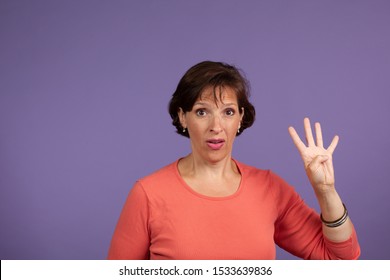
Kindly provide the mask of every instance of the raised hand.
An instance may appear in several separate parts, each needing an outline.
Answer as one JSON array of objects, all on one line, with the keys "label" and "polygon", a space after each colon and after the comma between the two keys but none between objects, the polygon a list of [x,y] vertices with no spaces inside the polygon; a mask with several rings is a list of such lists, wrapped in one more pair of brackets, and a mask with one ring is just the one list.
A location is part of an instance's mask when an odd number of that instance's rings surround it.
[{"label": "raised hand", "polygon": [[327,149],[324,148],[321,127],[319,123],[315,123],[316,142],[314,139],[309,118],[304,118],[304,126],[307,145],[303,142],[293,127],[289,127],[289,133],[302,158],[307,175],[315,191],[323,192],[334,188],[334,184],[335,180],[334,175],[334,170],[332,160],[332,155],[338,143],[339,137],[335,136]]}]

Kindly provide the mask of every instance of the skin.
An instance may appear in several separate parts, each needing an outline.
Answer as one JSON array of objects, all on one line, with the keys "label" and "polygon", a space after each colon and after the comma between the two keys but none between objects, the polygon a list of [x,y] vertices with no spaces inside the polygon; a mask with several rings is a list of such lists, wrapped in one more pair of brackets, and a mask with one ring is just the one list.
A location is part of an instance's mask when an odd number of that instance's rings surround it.
[{"label": "skin", "polygon": [[[218,197],[232,195],[238,188],[241,180],[241,176],[236,165],[231,157],[232,150],[237,131],[239,128],[244,112],[240,113],[236,93],[230,88],[222,88],[222,94],[217,91],[217,100],[215,100],[212,88],[206,88],[200,97],[195,103],[191,111],[185,113],[180,108],[179,115],[180,121],[182,126],[187,129],[190,136],[192,153],[178,162],[179,172],[188,185],[196,191],[204,195]],[[218,149],[212,149],[209,145],[209,141],[215,139],[224,140],[222,147]]]},{"label": "skin", "polygon": [[[338,144],[339,137],[335,136],[328,147],[324,149],[321,126],[318,122],[313,126],[315,127],[316,141],[314,139],[309,118],[304,118],[304,127],[307,144],[303,142],[293,127],[288,128],[291,137],[300,154],[303,161],[305,170],[317,198],[323,218],[327,221],[333,221],[338,219],[344,214],[344,209],[341,199],[336,190],[332,156]],[[323,232],[326,237],[333,241],[339,242],[347,240],[352,233],[352,224],[349,218],[344,224],[335,228],[330,228],[323,225]]]}]

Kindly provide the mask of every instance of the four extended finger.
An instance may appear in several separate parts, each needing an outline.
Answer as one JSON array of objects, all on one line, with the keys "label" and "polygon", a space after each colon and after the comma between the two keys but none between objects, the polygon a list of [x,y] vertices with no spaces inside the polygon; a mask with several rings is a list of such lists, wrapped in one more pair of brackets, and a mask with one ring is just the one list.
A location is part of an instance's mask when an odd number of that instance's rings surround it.
[{"label": "four extended finger", "polygon": [[[298,134],[294,128],[290,126],[288,130],[289,130],[290,135],[295,145],[301,153],[305,148],[312,146],[316,146],[322,148],[324,148],[323,143],[323,139],[321,126],[319,122],[315,123],[316,142],[315,144],[314,139],[309,118],[305,118],[304,120],[304,124],[305,134],[307,142],[307,147],[305,144],[301,139]],[[337,146],[339,139],[340,138],[336,135],[333,139],[327,150],[332,155]]]},{"label": "four extended finger", "polygon": [[310,122],[309,118],[305,118],[304,120],[304,124],[305,134],[308,146],[313,146],[315,145],[313,136]]},{"label": "four extended finger", "polygon": [[333,154],[333,153],[337,146],[339,140],[339,136],[336,135],[333,139],[327,150],[329,152],[331,153],[329,154]]},{"label": "four extended finger", "polygon": [[318,146],[322,148],[323,148],[323,140],[321,126],[319,122],[316,122],[315,125],[316,140],[317,146]]},{"label": "four extended finger", "polygon": [[294,128],[290,126],[288,129],[290,135],[295,145],[300,152],[302,152],[306,147],[304,143],[302,141]]}]

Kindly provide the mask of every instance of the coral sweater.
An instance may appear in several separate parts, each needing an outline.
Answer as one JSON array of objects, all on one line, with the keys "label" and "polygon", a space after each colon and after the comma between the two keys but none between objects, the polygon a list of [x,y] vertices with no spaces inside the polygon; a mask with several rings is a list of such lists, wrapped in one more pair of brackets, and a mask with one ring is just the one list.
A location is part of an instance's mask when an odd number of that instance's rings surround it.
[{"label": "coral sweater", "polygon": [[308,259],[356,259],[361,254],[355,230],[348,240],[340,243],[332,242],[323,236],[321,222],[317,213],[306,205],[293,188],[272,172],[257,169],[235,161],[242,177],[239,189],[232,195],[225,197],[210,197],[199,194],[190,188],[181,177],[178,170],[178,160],[154,173],[136,182],[126,201],[113,236],[108,255],[108,259],[275,259],[276,253],[275,244],[301,258]]}]

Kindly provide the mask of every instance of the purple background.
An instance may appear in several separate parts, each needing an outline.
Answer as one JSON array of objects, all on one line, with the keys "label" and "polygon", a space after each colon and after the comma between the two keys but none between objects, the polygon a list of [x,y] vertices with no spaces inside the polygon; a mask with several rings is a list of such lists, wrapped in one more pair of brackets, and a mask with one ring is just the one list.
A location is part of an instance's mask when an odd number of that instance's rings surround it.
[{"label": "purple background", "polygon": [[[354,222],[362,248],[361,259],[390,259],[389,189],[390,147],[389,143],[390,37],[390,2],[386,1],[145,1],[29,1],[1,0],[0,5],[0,259],[105,259],[112,234],[127,194],[135,180],[189,153],[189,141],[175,133],[166,109],[169,99],[183,73],[195,63],[208,59],[232,63],[242,68],[251,82],[253,103],[258,111],[255,125],[236,140],[234,158],[260,168],[273,170],[293,185],[311,207],[318,208],[299,156],[287,132],[287,127],[292,124],[302,133],[302,121],[305,116],[322,123],[326,144],[337,133],[341,139],[335,153],[336,184]],[[278,259],[295,258],[278,249]]]}]

